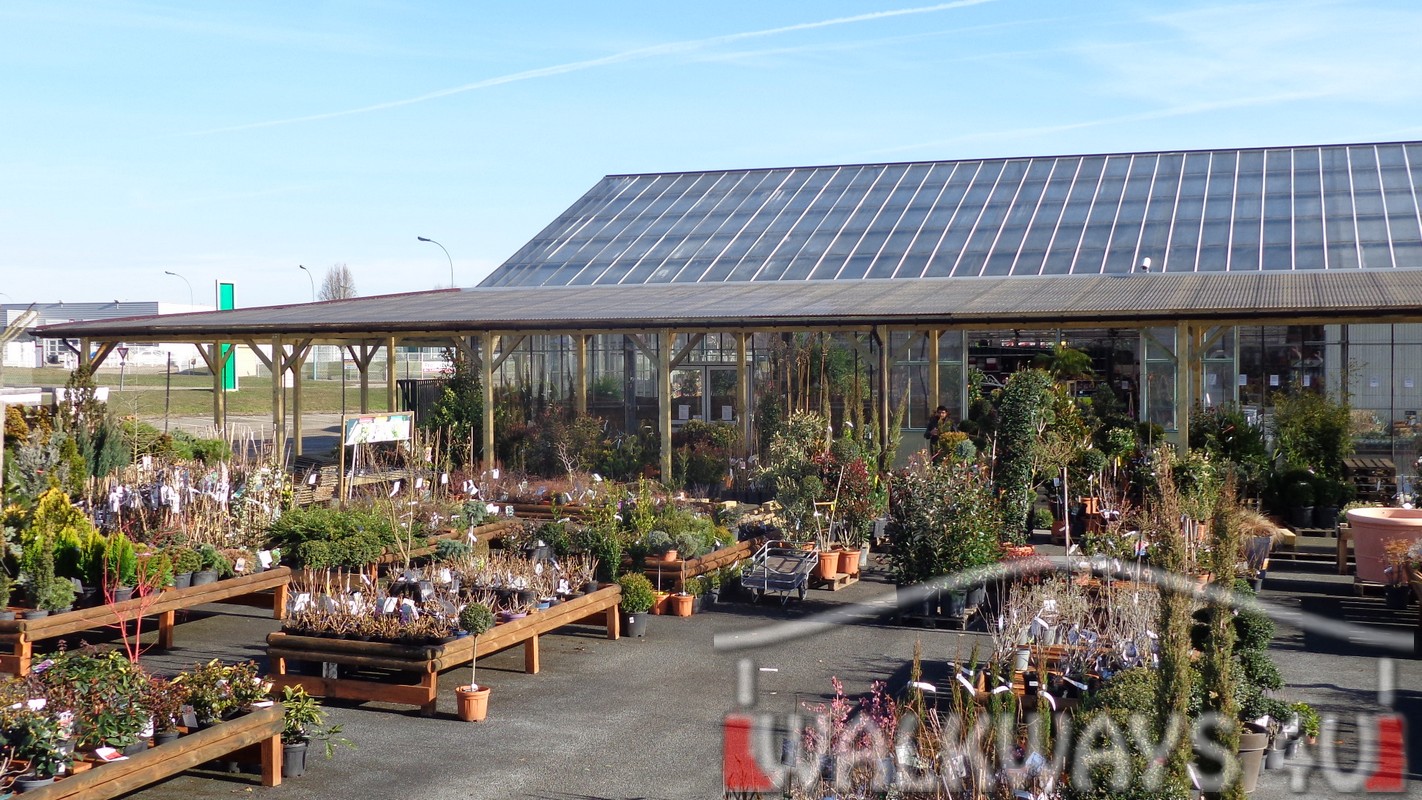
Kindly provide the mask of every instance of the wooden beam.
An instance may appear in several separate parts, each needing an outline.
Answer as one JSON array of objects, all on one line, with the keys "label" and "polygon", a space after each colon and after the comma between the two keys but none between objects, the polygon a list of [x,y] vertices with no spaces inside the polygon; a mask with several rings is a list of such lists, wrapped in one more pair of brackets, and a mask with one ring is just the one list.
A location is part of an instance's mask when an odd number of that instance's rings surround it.
[{"label": "wooden beam", "polygon": [[638,334],[630,332],[625,334],[627,337],[646,358],[656,364],[659,357],[657,351],[652,347]]},{"label": "wooden beam", "polygon": [[292,377],[293,384],[292,399],[292,430],[293,456],[301,456],[303,452],[303,398],[302,394],[303,382],[302,366],[310,349],[309,345],[294,348],[291,356],[287,361],[287,367]]},{"label": "wooden beam", "polygon": [[672,360],[670,364],[670,368],[674,369],[681,365],[689,356],[696,346],[698,346],[705,338],[705,333],[699,333],[689,337],[688,342],[676,355]]},{"label": "wooden beam", "polygon": [[517,348],[527,339],[527,335],[518,335],[510,341],[504,341],[505,337],[497,336],[496,338],[500,343],[501,354],[496,357],[492,366],[493,369],[498,369]]},{"label": "wooden beam", "polygon": [[269,371],[274,373],[273,362],[272,358],[268,357],[257,344],[253,339],[245,339],[244,341],[259,360]]}]

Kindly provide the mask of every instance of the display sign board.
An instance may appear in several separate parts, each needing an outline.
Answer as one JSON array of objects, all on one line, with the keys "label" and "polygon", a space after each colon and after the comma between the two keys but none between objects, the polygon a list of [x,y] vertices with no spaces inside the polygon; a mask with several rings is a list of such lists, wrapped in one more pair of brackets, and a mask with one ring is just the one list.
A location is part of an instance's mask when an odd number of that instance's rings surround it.
[{"label": "display sign board", "polygon": [[346,417],[343,422],[343,444],[346,446],[410,440],[413,428],[413,412],[396,412],[385,414],[369,414]]}]

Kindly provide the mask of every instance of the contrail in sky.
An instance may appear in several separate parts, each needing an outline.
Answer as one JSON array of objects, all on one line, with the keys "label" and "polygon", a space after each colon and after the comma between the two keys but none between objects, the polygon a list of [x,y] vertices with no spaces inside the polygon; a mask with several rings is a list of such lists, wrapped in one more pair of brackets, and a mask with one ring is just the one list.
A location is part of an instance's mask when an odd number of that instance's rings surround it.
[{"label": "contrail in sky", "polygon": [[508,74],[398,100],[384,102],[352,109],[197,131],[189,135],[200,135],[230,132],[336,118],[401,107],[449,96],[516,82],[554,76],[643,59],[686,53],[714,46],[743,40],[903,16],[927,14],[987,3],[995,0],[958,0],[951,2],[919,7],[887,10],[766,29],[643,47],[598,58],[545,67]]}]

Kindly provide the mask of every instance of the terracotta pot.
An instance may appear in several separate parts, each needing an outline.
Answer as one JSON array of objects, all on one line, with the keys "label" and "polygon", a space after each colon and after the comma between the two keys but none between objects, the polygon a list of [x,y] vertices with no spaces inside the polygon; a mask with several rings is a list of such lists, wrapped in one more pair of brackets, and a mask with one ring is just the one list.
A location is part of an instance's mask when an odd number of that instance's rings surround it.
[{"label": "terracotta pot", "polygon": [[1348,511],[1347,516],[1354,542],[1356,575],[1359,580],[1377,583],[1387,583],[1386,565],[1383,560],[1384,546],[1387,541],[1397,539],[1410,541],[1422,538],[1422,509],[1380,508],[1361,508]]},{"label": "terracotta pot", "polygon": [[665,592],[655,592],[655,600],[652,608],[651,613],[655,615],[664,615],[668,613],[668,606],[670,594]]},{"label": "terracotta pot", "polygon": [[858,575],[860,570],[860,550],[856,549],[839,551],[839,556],[838,572],[850,575]]},{"label": "terracotta pot", "polygon": [[459,718],[464,721],[475,722],[485,721],[487,713],[490,688],[486,686],[467,685],[456,687],[457,711]]},{"label": "terracotta pot", "polygon": [[678,550],[674,549],[670,549],[663,555],[662,560],[664,562],[674,562],[678,560]]},{"label": "terracotta pot", "polygon": [[1244,793],[1252,793],[1256,788],[1263,761],[1264,750],[1268,746],[1269,738],[1266,733],[1244,732],[1240,734],[1240,742],[1238,752],[1238,761],[1241,771],[1241,788]]},{"label": "terracotta pot", "polygon": [[838,574],[840,565],[840,556],[839,551],[821,551],[819,554],[819,560],[817,568],[817,576],[822,580],[832,580]]},{"label": "terracotta pot", "polygon": [[670,611],[672,615],[680,617],[688,617],[692,615],[693,611],[692,607],[694,598],[688,594],[678,594],[670,596],[669,601]]}]

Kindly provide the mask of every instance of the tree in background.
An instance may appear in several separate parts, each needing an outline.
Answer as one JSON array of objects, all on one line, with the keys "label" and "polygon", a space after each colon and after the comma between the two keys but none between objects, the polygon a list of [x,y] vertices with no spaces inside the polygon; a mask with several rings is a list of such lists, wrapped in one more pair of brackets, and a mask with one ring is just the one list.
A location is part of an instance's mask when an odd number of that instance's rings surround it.
[{"label": "tree in background", "polygon": [[345,263],[331,265],[322,281],[318,296],[320,300],[326,301],[352,298],[358,296],[356,285],[353,275]]}]

